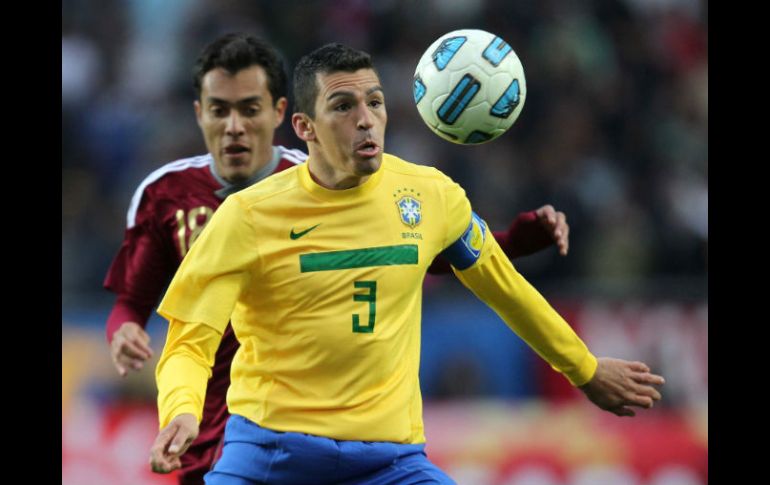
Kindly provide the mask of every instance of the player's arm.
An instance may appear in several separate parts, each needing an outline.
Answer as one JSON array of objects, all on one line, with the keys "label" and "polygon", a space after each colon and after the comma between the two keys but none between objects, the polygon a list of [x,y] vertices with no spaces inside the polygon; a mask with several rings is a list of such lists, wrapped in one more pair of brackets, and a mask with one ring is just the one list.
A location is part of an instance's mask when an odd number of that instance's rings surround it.
[{"label": "player's arm", "polygon": [[[153,354],[150,344],[150,336],[145,330],[147,319],[139,305],[133,305],[129,303],[130,299],[120,295],[117,300],[107,321],[107,326],[113,330],[109,333],[108,340],[110,347],[110,355],[114,366],[120,376],[125,377],[130,369],[138,371],[142,369],[145,361],[149,360]],[[151,312],[151,306],[147,312]]]},{"label": "player's arm", "polygon": [[557,246],[560,255],[566,256],[569,248],[569,229],[564,212],[556,211],[552,205],[545,205],[535,210],[521,213],[512,222],[507,231],[497,231],[493,232],[494,237],[505,253],[510,259],[533,254],[546,248],[553,244]]},{"label": "player's arm", "polygon": [[156,371],[159,419],[161,429],[152,447],[150,461],[153,471],[167,473],[181,466],[180,457],[197,435],[202,414],[207,382],[210,377],[216,351],[240,295],[248,289],[251,272],[259,270],[260,262],[255,226],[237,194],[228,197],[212,217],[180,265],[157,311],[170,322],[167,340]]},{"label": "player's arm", "polygon": [[139,370],[152,355],[149,336],[145,330],[146,324],[153,307],[157,304],[165,285],[174,273],[176,257],[171,246],[171,236],[163,233],[157,226],[158,213],[155,209],[152,198],[145,194],[138,209],[134,223],[127,228],[122,245],[107,274],[104,284],[105,288],[117,293],[117,297],[106,323],[106,334],[113,364],[121,376],[125,376],[130,369]]},{"label": "player's arm", "polygon": [[169,324],[167,340],[156,370],[156,380],[158,388],[158,410],[161,429],[152,446],[150,462],[153,471],[159,473],[168,473],[181,467],[181,456],[197,436],[203,411],[207,382],[211,375],[211,370],[222,335],[220,331],[205,324],[183,322],[172,319]]},{"label": "player's arm", "polygon": [[[566,216],[562,211],[557,211],[550,205],[545,205],[535,210],[521,213],[514,219],[506,231],[496,231],[492,234],[507,256],[511,259],[532,254],[542,250],[553,244],[557,246],[560,254],[566,257],[569,247],[569,226],[566,221]],[[432,263],[427,272],[433,274],[444,274],[451,272],[451,265],[445,257],[439,255]]]},{"label": "player's arm", "polygon": [[634,415],[628,406],[651,407],[654,400],[660,399],[660,393],[652,386],[664,383],[662,377],[651,374],[644,364],[616,359],[597,359],[573,330],[538,292],[515,269],[494,238],[488,237],[485,223],[473,213],[471,221],[463,235],[445,251],[462,283],[497,313],[506,323],[518,335],[556,370],[564,375],[575,386],[580,386],[592,401],[600,407],[619,415]]}]

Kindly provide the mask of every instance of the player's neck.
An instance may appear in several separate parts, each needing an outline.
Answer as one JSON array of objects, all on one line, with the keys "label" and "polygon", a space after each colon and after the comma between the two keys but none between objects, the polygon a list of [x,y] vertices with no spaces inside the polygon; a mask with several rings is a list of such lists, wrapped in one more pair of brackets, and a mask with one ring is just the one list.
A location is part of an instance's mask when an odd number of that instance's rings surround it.
[{"label": "player's neck", "polygon": [[265,163],[261,163],[254,173],[251,174],[248,178],[240,180],[230,180],[226,179],[220,174],[219,169],[213,159],[210,168],[212,174],[222,187],[216,193],[223,198],[230,194],[248,187],[272,174],[280,162],[281,157],[279,151],[270,145],[269,150],[270,156],[264,158]]},{"label": "player's neck", "polygon": [[308,162],[308,167],[309,173],[313,181],[324,188],[332,190],[344,190],[359,186],[365,183],[372,175],[357,176],[357,175],[335,170],[330,165],[318,159],[318,153],[314,156],[311,152]]}]

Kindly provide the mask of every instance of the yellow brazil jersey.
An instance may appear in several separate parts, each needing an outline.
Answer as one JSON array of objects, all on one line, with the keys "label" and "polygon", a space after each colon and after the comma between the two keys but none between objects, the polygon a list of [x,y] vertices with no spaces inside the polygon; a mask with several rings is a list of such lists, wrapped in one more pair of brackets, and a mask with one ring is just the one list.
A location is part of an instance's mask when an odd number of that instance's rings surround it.
[{"label": "yellow brazil jersey", "polygon": [[386,154],[380,169],[361,186],[345,190],[327,190],[312,181],[306,164],[284,171],[226,199],[182,263],[158,311],[166,317],[188,322],[201,322],[222,331],[231,317],[233,329],[241,345],[233,361],[231,385],[227,399],[230,412],[246,417],[267,428],[282,431],[296,431],[342,439],[412,442],[424,442],[420,393],[418,380],[422,283],[427,269],[434,257],[462,234],[471,219],[471,209],[462,188],[436,169],[412,164]]},{"label": "yellow brazil jersey", "polygon": [[436,169],[412,164],[386,154],[380,169],[360,186],[345,190],[327,190],[311,180],[307,163],[285,171],[229,197],[219,208],[182,263],[158,311],[171,321],[166,346],[157,367],[161,426],[182,412],[192,412],[200,419],[207,367],[211,365],[218,340],[229,320],[241,345],[233,361],[227,401],[229,410],[272,430],[300,432],[337,439],[423,443],[422,403],[418,381],[422,282],[432,260],[443,251],[461,281],[499,314],[512,329],[576,386],[586,382],[596,369],[596,359],[558,314],[515,270],[481,220],[473,212],[462,188]]}]

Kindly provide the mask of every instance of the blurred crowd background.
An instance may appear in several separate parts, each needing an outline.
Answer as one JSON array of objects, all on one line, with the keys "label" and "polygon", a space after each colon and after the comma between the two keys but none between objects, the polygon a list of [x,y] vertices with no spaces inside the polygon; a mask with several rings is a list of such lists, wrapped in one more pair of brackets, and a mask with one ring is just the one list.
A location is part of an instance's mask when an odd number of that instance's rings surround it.
[{"label": "blurred crowd background", "polygon": [[[521,420],[520,431],[554,413],[588,413],[586,420],[608,419],[596,416],[489,311],[451,278],[428,280],[424,317],[422,378],[430,443],[439,462],[469,483],[600,484],[603,476],[614,484],[689,485],[706,484],[708,371],[707,367],[708,151],[708,2],[695,0],[398,0],[278,1],[256,0],[62,0],[62,118],[63,484],[102,483],[121,453],[97,458],[94,454],[131,442],[146,463],[144,444],[154,433],[152,369],[122,381],[111,368],[102,329],[113,298],[100,285],[122,239],[129,200],[142,178],[166,162],[206,152],[193,112],[192,66],[202,46],[224,32],[245,30],[265,37],[280,49],[290,67],[304,54],[326,42],[337,41],[371,52],[382,78],[389,116],[385,150],[415,162],[436,166],[464,186],[475,209],[495,229],[504,229],[517,213],[549,203],[566,213],[571,227],[569,256],[563,258],[553,248],[514,263],[583,335],[595,353],[644,359],[669,378],[661,413],[645,418],[688,430],[647,436],[650,454],[668,440],[672,450],[693,450],[693,458],[674,459],[665,471],[612,454],[627,431],[605,441],[606,450],[579,462],[620,465],[620,478],[608,471],[581,472],[566,458],[527,476],[534,482],[514,481],[515,460],[483,466],[452,454],[431,432],[441,436],[462,411],[450,407],[459,399],[473,400],[476,420],[485,414]],[[413,71],[424,50],[440,35],[461,28],[481,28],[501,36],[517,52],[524,66],[529,94],[521,116],[509,132],[489,144],[471,147],[452,145],[432,134],[419,118],[411,96]],[[150,436],[114,437],[116,423],[138,419]],[[276,143],[305,150],[286,121],[277,134]],[[165,323],[157,317],[150,324],[154,348],[161,351]],[[122,468],[123,483],[152,483],[153,477],[134,478]],[[489,410],[482,402],[516,408],[509,413]],[[521,416],[522,407],[534,402],[537,410]],[[98,420],[104,428],[85,430]],[[632,434],[641,429],[625,423]]]}]

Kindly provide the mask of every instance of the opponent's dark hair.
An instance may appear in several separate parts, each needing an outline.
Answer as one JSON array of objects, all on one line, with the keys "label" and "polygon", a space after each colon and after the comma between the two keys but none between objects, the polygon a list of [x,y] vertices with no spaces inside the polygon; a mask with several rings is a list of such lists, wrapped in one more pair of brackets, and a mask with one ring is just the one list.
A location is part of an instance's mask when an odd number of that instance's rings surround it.
[{"label": "opponent's dark hair", "polygon": [[221,68],[232,74],[256,65],[261,66],[267,74],[268,86],[274,104],[282,97],[287,96],[287,76],[284,62],[278,51],[265,41],[250,34],[240,33],[228,33],[218,38],[206,46],[202,51],[195,64],[193,72],[193,83],[197,96],[201,95],[202,80],[206,73],[217,68]]}]

